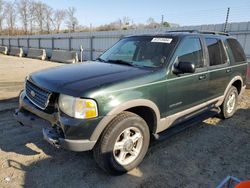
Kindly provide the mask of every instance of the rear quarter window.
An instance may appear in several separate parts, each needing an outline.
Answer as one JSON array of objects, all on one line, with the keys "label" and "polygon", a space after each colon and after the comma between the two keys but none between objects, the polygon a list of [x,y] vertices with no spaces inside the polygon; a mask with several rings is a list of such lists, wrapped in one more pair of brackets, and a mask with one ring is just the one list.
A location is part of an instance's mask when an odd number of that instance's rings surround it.
[{"label": "rear quarter window", "polygon": [[234,60],[237,64],[238,63],[246,61],[246,57],[244,51],[239,42],[235,39],[227,39],[227,42],[230,49],[234,58]]}]

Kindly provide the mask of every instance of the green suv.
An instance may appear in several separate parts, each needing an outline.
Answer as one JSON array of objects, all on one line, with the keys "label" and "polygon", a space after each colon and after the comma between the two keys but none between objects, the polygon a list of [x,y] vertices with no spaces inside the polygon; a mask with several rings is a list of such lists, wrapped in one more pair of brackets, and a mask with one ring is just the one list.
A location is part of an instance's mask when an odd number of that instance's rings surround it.
[{"label": "green suv", "polygon": [[[101,168],[112,174],[122,174],[132,169],[140,164],[146,154],[150,141],[151,135],[158,137],[169,128],[186,121],[212,109],[220,107],[220,114],[222,118],[229,118],[235,114],[238,96],[245,90],[247,67],[246,57],[242,48],[236,39],[224,33],[189,31],[176,31],[160,34],[132,36],[123,38],[94,61],[53,68],[33,73],[27,77],[24,90],[20,95],[20,105],[15,114],[18,121],[23,124],[42,124],[44,138],[52,145],[74,151],[84,151],[93,149],[94,157]],[[50,124],[49,128],[44,124]]]}]

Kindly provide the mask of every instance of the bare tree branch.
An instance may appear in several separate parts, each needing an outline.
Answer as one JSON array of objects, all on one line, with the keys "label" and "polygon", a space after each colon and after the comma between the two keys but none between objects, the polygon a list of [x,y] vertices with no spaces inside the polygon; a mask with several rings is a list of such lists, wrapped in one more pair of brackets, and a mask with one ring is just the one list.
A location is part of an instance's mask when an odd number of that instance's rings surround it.
[{"label": "bare tree branch", "polygon": [[27,34],[28,30],[28,24],[31,16],[29,15],[31,15],[29,10],[30,8],[30,1],[28,0],[20,0],[18,4],[18,12],[20,16],[23,27],[25,34]]},{"label": "bare tree branch", "polygon": [[39,25],[38,26],[40,33],[42,33],[44,28],[44,21],[46,16],[45,7],[46,5],[44,3],[40,2],[34,2],[33,4],[34,18],[35,22]]},{"label": "bare tree branch", "polygon": [[0,31],[4,30],[3,29],[3,25],[4,15],[4,3],[6,3],[2,0],[0,0]]},{"label": "bare tree branch", "polygon": [[11,35],[13,32],[16,22],[16,17],[17,15],[15,9],[15,4],[12,2],[5,2],[5,6],[4,13],[7,25],[9,31],[9,35]]},{"label": "bare tree branch", "polygon": [[64,10],[56,10],[54,13],[53,19],[53,23],[57,33],[59,33],[60,29],[61,26],[66,17],[66,11]]},{"label": "bare tree branch", "polygon": [[52,18],[54,11],[50,6],[46,5],[44,6],[45,16],[45,20],[44,20],[46,27],[47,33],[50,33],[52,29],[52,26],[53,22]]},{"label": "bare tree branch", "polygon": [[78,25],[78,21],[76,17],[75,18],[76,9],[73,7],[69,7],[67,10],[67,21],[66,23],[69,30],[74,32],[77,25]]}]

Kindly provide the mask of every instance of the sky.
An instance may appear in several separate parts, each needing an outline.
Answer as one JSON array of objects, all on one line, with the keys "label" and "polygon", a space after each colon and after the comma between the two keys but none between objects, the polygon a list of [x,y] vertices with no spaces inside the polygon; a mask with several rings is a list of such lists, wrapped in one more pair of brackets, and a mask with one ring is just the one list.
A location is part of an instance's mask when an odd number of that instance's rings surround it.
[{"label": "sky", "polygon": [[233,22],[250,21],[250,0],[200,0],[161,0],[86,0],[41,0],[55,9],[64,9],[70,6],[76,7],[77,11],[76,16],[81,25],[89,26],[91,24],[95,26],[112,22],[122,18],[126,16],[133,20],[134,23],[145,23],[150,16],[157,22],[161,22],[162,14],[164,17],[164,21],[180,24],[181,26],[188,25],[211,24],[220,23],[224,23],[226,18],[227,8],[230,7],[229,22]]}]

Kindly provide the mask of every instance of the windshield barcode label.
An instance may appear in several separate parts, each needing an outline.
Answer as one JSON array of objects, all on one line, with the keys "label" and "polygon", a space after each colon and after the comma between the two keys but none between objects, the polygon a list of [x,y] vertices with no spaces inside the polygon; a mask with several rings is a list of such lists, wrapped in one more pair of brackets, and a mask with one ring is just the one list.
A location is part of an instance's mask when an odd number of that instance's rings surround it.
[{"label": "windshield barcode label", "polygon": [[154,38],[150,41],[152,42],[161,43],[171,43],[172,39],[173,38]]}]

